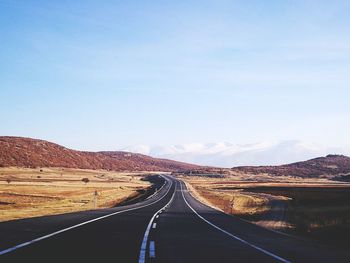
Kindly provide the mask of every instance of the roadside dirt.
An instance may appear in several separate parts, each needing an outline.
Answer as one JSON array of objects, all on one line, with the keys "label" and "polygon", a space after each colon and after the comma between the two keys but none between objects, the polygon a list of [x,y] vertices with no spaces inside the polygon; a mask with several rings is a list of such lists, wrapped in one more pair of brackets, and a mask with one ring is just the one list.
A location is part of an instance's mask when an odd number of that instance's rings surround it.
[{"label": "roadside dirt", "polygon": [[260,220],[253,222],[264,227],[269,228],[275,230],[283,230],[287,228],[290,228],[290,224],[288,223],[287,212],[287,202],[289,198],[281,196],[274,196],[269,194],[257,193],[248,193],[257,198],[263,198],[268,200],[267,205],[270,208],[266,212],[262,214]]}]

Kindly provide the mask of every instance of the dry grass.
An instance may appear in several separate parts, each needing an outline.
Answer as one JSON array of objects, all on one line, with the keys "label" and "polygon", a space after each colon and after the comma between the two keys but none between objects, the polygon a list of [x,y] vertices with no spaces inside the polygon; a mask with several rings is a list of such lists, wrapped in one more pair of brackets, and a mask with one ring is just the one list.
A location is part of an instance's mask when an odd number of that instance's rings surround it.
[{"label": "dry grass", "polygon": [[257,213],[261,213],[268,210],[267,204],[268,200],[264,197],[248,194],[250,193],[244,193],[238,189],[236,190],[220,190],[216,184],[213,188],[213,181],[222,179],[210,179],[209,182],[202,179],[201,180],[191,179],[186,178],[185,180],[188,187],[192,194],[198,199],[204,203],[218,208],[226,213],[234,214],[239,215],[253,215]]},{"label": "dry grass", "polygon": [[[60,168],[43,168],[39,169],[13,168],[0,168],[0,221],[4,221],[23,218],[45,215],[59,214],[76,211],[90,210],[94,208],[94,192],[98,191],[97,204],[98,208],[112,207],[131,197],[139,195],[139,190],[150,187],[150,183],[145,181],[141,181],[142,176],[138,174],[103,171]],[[88,178],[88,183],[83,183],[82,178]]]},{"label": "dry grass", "polygon": [[328,181],[324,179],[318,180],[305,179],[305,180],[286,178],[278,178],[274,181],[269,178],[265,180],[260,179],[256,182],[250,177],[245,180],[241,177],[217,178],[191,177],[182,177],[190,187],[191,193],[201,200],[221,209],[227,213],[236,215],[249,220],[257,224],[270,228],[309,236],[324,240],[332,234],[332,242],[339,242],[346,239],[350,230],[350,206],[348,201],[350,200],[350,184]]}]

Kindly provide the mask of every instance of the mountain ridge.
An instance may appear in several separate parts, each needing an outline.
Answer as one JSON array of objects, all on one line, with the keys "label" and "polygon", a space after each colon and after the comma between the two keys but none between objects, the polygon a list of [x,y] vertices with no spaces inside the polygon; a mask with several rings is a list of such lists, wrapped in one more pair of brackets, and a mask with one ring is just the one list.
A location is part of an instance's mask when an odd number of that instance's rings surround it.
[{"label": "mountain ridge", "polygon": [[179,171],[201,168],[199,166],[191,164],[164,159],[154,158],[140,154],[121,151],[102,151],[98,152],[82,151],[73,150],[57,144],[43,140],[30,138],[9,136],[0,136],[0,167],[6,167],[13,166],[33,168],[40,167],[58,167],[88,169],[100,169],[122,171],[164,171],[168,172]]},{"label": "mountain ridge", "polygon": [[230,169],[236,172],[240,172],[257,175],[258,174],[267,174],[277,176],[291,176],[313,178],[317,177],[340,176],[346,176],[350,175],[350,157],[343,155],[331,154],[326,155],[328,156],[314,158],[306,161],[296,162],[294,163],[276,166],[246,166],[234,167]]}]

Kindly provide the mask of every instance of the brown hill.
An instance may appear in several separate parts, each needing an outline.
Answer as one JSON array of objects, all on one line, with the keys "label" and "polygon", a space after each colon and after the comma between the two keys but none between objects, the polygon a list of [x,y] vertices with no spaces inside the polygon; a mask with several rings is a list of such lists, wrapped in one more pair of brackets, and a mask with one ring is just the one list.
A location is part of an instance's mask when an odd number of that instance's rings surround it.
[{"label": "brown hill", "polygon": [[192,169],[196,169],[200,166],[170,160],[153,158],[148,156],[126,152],[89,152],[72,150],[56,144],[42,140],[19,137],[0,136],[0,167],[16,166],[21,167],[59,167],[89,169],[101,169],[121,171],[180,171]]},{"label": "brown hill", "polygon": [[290,176],[305,177],[315,178],[316,177],[329,176],[333,177],[337,176],[350,175],[350,157],[345,156],[341,155],[328,155],[325,157],[321,157],[313,159],[306,161],[283,165],[277,166],[245,166],[232,168],[233,171],[237,171],[252,174],[262,174],[262,173],[279,176],[286,175]]}]

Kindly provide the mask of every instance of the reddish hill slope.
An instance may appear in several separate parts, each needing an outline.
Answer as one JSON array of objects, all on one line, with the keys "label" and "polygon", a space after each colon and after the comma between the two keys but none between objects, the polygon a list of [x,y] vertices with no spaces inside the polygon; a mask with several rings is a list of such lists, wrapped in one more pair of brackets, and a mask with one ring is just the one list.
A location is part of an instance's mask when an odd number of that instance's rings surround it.
[{"label": "reddish hill slope", "polygon": [[123,152],[88,152],[72,150],[56,144],[42,140],[18,137],[0,136],[0,166],[5,167],[11,166],[28,167],[59,167],[89,169],[103,169],[121,171],[180,171],[199,168],[199,166],[185,163],[162,159],[153,158],[145,155]]},{"label": "reddish hill slope", "polygon": [[237,171],[242,172],[253,174],[259,174],[263,173],[280,176],[285,175],[303,177],[335,176],[350,175],[350,157],[342,155],[328,155],[325,157],[321,157],[302,162],[300,162],[289,164],[277,166],[250,166],[238,167],[232,168],[233,171]]}]

